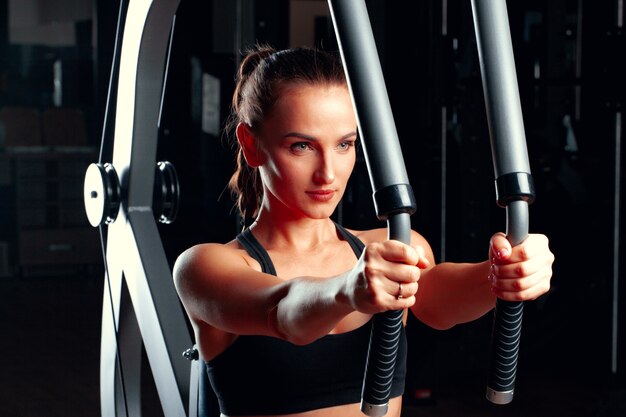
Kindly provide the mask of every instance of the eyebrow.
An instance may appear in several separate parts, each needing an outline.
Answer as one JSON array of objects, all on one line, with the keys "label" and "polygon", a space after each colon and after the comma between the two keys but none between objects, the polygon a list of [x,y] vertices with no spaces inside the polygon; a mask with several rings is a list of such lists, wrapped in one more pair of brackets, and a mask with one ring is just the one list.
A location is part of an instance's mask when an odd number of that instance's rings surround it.
[{"label": "eyebrow", "polygon": [[[285,134],[284,133],[283,138],[292,137],[302,138],[303,139],[313,141],[318,141],[316,137],[297,132],[289,132]],[[353,136],[357,136],[357,132],[353,130],[353,132],[348,133],[339,138],[339,140],[344,140],[349,138]]]}]

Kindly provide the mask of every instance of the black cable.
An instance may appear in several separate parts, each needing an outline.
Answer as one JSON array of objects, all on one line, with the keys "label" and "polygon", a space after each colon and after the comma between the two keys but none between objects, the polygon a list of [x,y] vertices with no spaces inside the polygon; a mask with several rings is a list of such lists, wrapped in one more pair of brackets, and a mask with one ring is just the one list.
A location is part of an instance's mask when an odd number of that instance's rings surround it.
[{"label": "black cable", "polygon": [[114,48],[106,103],[101,139],[101,144],[99,156],[99,161],[101,164],[104,159],[111,159],[112,150],[112,146],[105,146],[110,142],[106,140],[108,136],[107,134],[109,126],[111,122],[110,114],[113,101],[112,97],[116,88],[118,79],[118,69],[120,61],[120,53],[123,37],[123,24],[128,8],[128,1],[122,1],[120,3]]},{"label": "black cable", "polygon": [[116,351],[116,360],[120,375],[120,379],[121,389],[125,412],[125,416],[129,416],[126,397],[126,393],[123,370],[120,352],[119,340],[116,325],[117,324],[114,308],[113,297],[106,253],[106,244],[103,229],[103,224],[98,227],[103,258],[103,263],[105,271],[105,280],[108,287],[108,291],[111,307],[111,313],[113,322]]}]

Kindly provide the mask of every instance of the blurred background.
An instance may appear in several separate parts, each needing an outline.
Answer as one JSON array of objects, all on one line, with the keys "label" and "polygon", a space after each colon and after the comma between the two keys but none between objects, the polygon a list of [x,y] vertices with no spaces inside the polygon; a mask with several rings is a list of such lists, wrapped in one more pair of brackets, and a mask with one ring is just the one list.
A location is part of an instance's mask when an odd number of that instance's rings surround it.
[{"label": "blurred background", "polygon": [[[410,351],[405,416],[626,416],[626,286],[621,235],[622,149],[625,90],[623,0],[530,0],[507,3],[532,173],[538,198],[530,208],[530,231],[548,234],[556,258],[552,291],[538,300],[526,303],[515,399],[509,406],[493,406],[484,399],[491,316],[440,333],[412,321],[409,326]],[[0,416],[99,416],[100,330],[104,282],[104,265],[98,231],[89,225],[83,206],[83,179],[88,165],[99,160],[119,10],[121,0],[0,0]],[[494,177],[470,1],[450,0],[395,1],[369,0],[367,4],[409,176],[419,208],[412,217],[413,227],[429,240],[439,261],[475,262],[485,259],[489,235],[505,228],[505,211],[495,205]],[[226,186],[234,165],[231,149],[220,133],[228,113],[236,66],[243,48],[256,42],[266,42],[277,48],[305,45],[337,49],[326,0],[182,0],[178,9],[162,108],[157,160],[171,161],[177,171],[182,194],[176,222],[157,225],[170,266],[182,250],[198,242],[228,242],[240,229]],[[365,162],[361,156],[336,219],[354,229],[385,225],[375,218]],[[148,369],[144,380],[145,416],[162,415]]]}]

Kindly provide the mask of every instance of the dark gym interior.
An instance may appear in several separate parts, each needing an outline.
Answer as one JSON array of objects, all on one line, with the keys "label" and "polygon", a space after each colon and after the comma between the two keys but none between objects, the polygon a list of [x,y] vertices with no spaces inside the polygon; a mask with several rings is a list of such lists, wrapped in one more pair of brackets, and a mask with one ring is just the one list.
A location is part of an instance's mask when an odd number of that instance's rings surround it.
[{"label": "dark gym interior", "polygon": [[[434,331],[417,322],[409,323],[409,369],[403,416],[529,416],[626,417],[626,249],[621,239],[623,134],[625,84],[624,0],[526,0],[507,3],[529,158],[538,196],[530,208],[530,231],[545,233],[556,256],[551,292],[526,304],[515,395],[511,405],[491,405],[485,398],[486,371],[492,315],[446,331]],[[119,10],[129,0],[0,0],[0,415],[8,417],[100,416],[100,337],[105,280],[99,231],[88,223],[83,206],[83,178],[88,165],[103,159],[101,152],[107,102]],[[489,236],[505,227],[505,211],[495,204],[493,169],[470,1],[450,0],[366,1],[408,172],[419,205],[411,224],[430,241],[438,261],[472,262],[485,259]],[[226,186],[235,162],[220,132],[229,108],[239,51],[256,41],[280,48],[304,44],[332,50],[337,48],[326,0],[181,0],[176,16],[159,129],[157,161],[170,161],[177,171],[181,189],[179,212],[173,224],[157,224],[169,265],[185,248],[204,241],[228,242],[240,228]],[[345,226],[357,229],[383,225],[375,216],[365,162],[361,157],[337,216]],[[142,373],[143,416],[163,416],[148,365]]]}]

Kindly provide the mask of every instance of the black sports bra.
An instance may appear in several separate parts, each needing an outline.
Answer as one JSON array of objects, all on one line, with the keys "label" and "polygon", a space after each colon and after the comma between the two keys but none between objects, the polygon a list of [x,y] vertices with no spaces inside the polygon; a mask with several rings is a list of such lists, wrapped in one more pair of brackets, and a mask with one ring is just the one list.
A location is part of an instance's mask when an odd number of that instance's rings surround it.
[{"label": "black sports bra", "polygon": [[[298,346],[276,338],[264,336],[239,336],[233,344],[214,359],[206,362],[206,371],[218,401],[221,413],[231,416],[297,413],[327,407],[360,402],[362,384],[371,328],[371,320],[363,326],[345,333],[327,335],[307,345]],[[236,237],[242,246],[260,263],[264,272],[275,274],[274,267],[266,251],[248,229]],[[406,371],[406,334],[402,331],[391,395],[392,399],[403,394]],[[338,224],[336,229],[350,245],[358,259],[365,245],[361,241]]]}]

